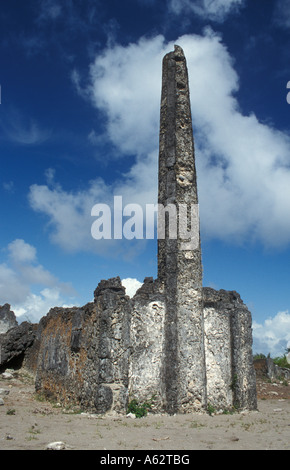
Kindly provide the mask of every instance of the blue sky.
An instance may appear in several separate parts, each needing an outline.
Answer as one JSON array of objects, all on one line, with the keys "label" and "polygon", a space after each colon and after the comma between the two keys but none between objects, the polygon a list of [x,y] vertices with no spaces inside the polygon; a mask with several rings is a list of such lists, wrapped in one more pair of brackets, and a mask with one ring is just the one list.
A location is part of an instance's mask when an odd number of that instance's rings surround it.
[{"label": "blue sky", "polygon": [[92,300],[94,290],[100,280],[119,275],[133,288],[147,276],[156,277],[156,240],[94,240],[91,235],[91,208],[96,203],[112,203],[113,195],[122,195],[124,203],[156,203],[161,64],[163,56],[177,43],[185,50],[189,72],[200,208],[204,277],[204,284],[218,289],[237,290],[252,312],[254,331],[254,351],[281,355],[290,340],[290,300],[289,277],[290,245],[290,106],[287,102],[287,84],[290,79],[290,0],[272,0],[117,0],[11,0],[0,5],[0,76],[1,94],[0,117],[0,208],[1,220],[0,243],[0,305],[8,302],[19,316],[37,322],[52,306],[81,305]]}]

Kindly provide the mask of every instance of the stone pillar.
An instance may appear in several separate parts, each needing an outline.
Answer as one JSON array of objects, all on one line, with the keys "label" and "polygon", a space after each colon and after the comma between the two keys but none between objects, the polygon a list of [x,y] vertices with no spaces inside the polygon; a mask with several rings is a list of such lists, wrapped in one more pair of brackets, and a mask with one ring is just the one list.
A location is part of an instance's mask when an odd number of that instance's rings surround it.
[{"label": "stone pillar", "polygon": [[125,294],[125,289],[122,285],[119,276],[108,280],[100,282],[94,293],[96,307],[98,314],[98,390],[95,401],[96,411],[102,413],[112,410],[123,413],[126,408],[128,397],[128,375],[130,351],[130,338],[131,304],[129,298]]},{"label": "stone pillar", "polygon": [[217,291],[211,288],[203,287],[204,313],[205,349],[207,380],[207,395],[208,405],[212,407],[216,410],[231,410],[234,404],[234,395],[235,377],[233,373],[231,325],[231,313],[235,306],[233,302],[234,297],[231,292],[223,291]]},{"label": "stone pillar", "polygon": [[[158,240],[158,278],[161,288],[164,289],[166,310],[164,328],[164,356],[162,372],[165,408],[169,413],[194,411],[206,406],[206,390],[202,286],[202,269],[199,233],[199,219],[196,212],[198,201],[194,149],[187,68],[186,61],[183,51],[179,46],[175,46],[175,50],[164,57],[163,64],[160,130],[159,171],[159,228],[165,220],[165,238]],[[192,232],[188,242],[181,231],[181,224],[185,220],[188,231]],[[174,229],[174,207],[177,215],[177,234]]]},{"label": "stone pillar", "polygon": [[247,308],[243,303],[237,293],[234,293],[235,299],[235,307],[231,313],[231,328],[232,350],[233,376],[233,380],[234,404],[237,408],[250,410],[257,409],[256,376],[253,363],[252,346],[252,319],[251,314]]},{"label": "stone pillar", "polygon": [[256,385],[255,369],[253,365],[252,350],[252,323],[251,314],[237,292],[221,290],[217,291],[211,288],[203,288],[205,332],[205,349],[207,373],[207,392],[208,404],[212,406],[217,410],[222,410],[235,408],[252,410],[257,408]]},{"label": "stone pillar", "polygon": [[158,283],[151,278],[146,278],[143,285],[137,292],[132,300],[133,307],[131,321],[131,342],[130,340],[131,351],[129,369],[129,400],[136,399],[139,403],[152,402],[152,411],[160,412],[164,411],[164,401],[162,389],[162,367],[164,340],[164,325],[165,311],[163,295],[159,292]]}]

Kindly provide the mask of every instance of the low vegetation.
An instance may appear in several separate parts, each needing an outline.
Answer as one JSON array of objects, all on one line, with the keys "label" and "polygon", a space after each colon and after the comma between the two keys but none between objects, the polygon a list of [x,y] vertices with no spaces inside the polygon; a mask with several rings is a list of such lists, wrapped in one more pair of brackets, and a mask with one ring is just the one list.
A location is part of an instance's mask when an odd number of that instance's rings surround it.
[{"label": "low vegetation", "polygon": [[128,405],[128,413],[130,413],[135,414],[136,418],[140,418],[146,416],[148,412],[151,408],[151,404],[146,402],[146,403],[139,404],[136,399],[134,399],[130,401]]},{"label": "low vegetation", "polygon": [[[281,356],[280,356],[273,358],[272,357],[274,364],[275,364],[280,367],[286,368],[290,368],[290,364],[289,364],[287,359],[287,355],[290,351],[290,348],[287,348],[285,353]],[[255,354],[253,358],[254,360],[265,359],[267,358],[265,357],[270,357],[270,354],[267,356],[261,353],[257,354]]]}]

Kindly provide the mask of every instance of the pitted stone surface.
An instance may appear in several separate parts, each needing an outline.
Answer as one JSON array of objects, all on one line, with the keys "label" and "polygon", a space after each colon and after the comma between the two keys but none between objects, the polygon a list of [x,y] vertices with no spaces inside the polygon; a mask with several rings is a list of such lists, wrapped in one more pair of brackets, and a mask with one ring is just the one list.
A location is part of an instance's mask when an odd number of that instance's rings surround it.
[{"label": "pitted stone surface", "polygon": [[[205,354],[203,332],[202,275],[201,252],[199,236],[199,221],[195,226],[195,246],[184,249],[185,240],[181,237],[180,230],[181,217],[179,217],[177,240],[168,237],[169,221],[165,222],[165,230],[167,237],[158,241],[158,279],[164,286],[165,296],[164,345],[163,366],[163,385],[166,396],[166,408],[169,413],[188,412],[206,407]],[[198,204],[193,136],[188,79],[186,60],[183,51],[179,46],[175,46],[175,50],[164,57],[162,87],[160,129],[159,174],[159,204],[164,207],[175,203],[179,216],[182,204],[187,208]]]}]

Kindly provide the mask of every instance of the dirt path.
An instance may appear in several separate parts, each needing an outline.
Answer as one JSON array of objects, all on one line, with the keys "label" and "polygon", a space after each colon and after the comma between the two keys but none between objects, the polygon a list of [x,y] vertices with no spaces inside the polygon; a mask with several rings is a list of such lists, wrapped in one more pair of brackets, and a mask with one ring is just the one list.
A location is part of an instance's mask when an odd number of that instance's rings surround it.
[{"label": "dirt path", "polygon": [[281,383],[271,384],[262,381],[258,382],[259,411],[239,414],[210,416],[205,414],[169,416],[161,415],[149,415],[145,418],[135,419],[119,416],[108,416],[104,417],[87,414],[74,414],[53,405],[36,399],[32,379],[21,373],[18,377],[14,375],[12,379],[4,379],[0,374],[0,388],[9,391],[8,395],[2,395],[3,404],[0,408],[0,450],[44,450],[51,441],[63,441],[67,449],[82,450],[162,450],[235,449],[250,449],[257,450],[269,449],[290,450],[290,386]]}]

